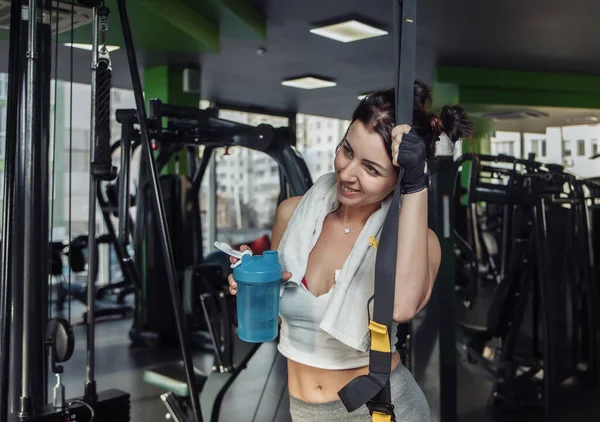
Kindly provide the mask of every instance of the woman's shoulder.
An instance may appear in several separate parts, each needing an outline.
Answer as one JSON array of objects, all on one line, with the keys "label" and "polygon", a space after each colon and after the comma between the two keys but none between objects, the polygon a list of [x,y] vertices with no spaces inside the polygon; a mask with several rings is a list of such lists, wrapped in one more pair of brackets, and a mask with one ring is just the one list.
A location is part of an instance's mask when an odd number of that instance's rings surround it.
[{"label": "woman's shoulder", "polygon": [[279,204],[277,208],[276,217],[277,220],[288,222],[291,218],[295,210],[303,197],[301,196],[295,196],[286,199]]},{"label": "woman's shoulder", "polygon": [[297,196],[286,199],[279,204],[277,208],[272,233],[272,249],[277,250],[282,237],[287,228],[289,222],[293,214],[302,198],[302,196]]}]

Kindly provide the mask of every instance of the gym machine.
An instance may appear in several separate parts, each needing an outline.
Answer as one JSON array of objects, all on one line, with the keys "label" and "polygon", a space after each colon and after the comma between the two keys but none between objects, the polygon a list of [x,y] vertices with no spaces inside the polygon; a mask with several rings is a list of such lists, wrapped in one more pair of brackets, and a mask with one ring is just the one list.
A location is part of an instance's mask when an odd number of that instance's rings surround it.
[{"label": "gym machine", "polygon": [[[58,34],[58,18],[54,31],[51,27],[52,15],[57,12],[50,0],[31,0],[27,2],[11,1],[8,124],[7,128],[5,201],[3,212],[0,311],[2,322],[0,344],[0,420],[42,421],[104,420],[129,421],[129,394],[116,390],[96,391],[94,368],[94,316],[93,291],[96,260],[93,248],[97,246],[94,232],[90,232],[90,268],[87,292],[88,319],[87,360],[85,394],[81,397],[66,400],[61,378],[64,368],[58,364],[67,361],[73,353],[74,339],[70,323],[63,319],[49,319],[47,312],[49,299],[48,276],[57,271],[56,262],[49,272],[50,256],[54,255],[55,242],[49,242],[49,171],[50,87],[52,60],[51,37]],[[91,163],[90,188],[94,188],[99,180],[109,180],[115,176],[105,152],[109,147],[110,83],[110,61],[104,40],[108,22],[108,11],[101,1],[79,2],[92,10],[93,44],[91,61],[92,77],[91,129],[90,138]],[[57,377],[51,404],[48,395],[48,367]],[[95,203],[90,196],[90,227],[95,229]]]},{"label": "gym machine", "polygon": [[[189,175],[162,174],[158,180],[165,199],[168,232],[174,250],[177,279],[186,326],[197,335],[188,338],[188,343],[199,334],[208,344],[200,343],[214,351],[214,363],[211,374],[205,374],[197,368],[193,368],[197,390],[201,392],[200,399],[203,418],[217,421],[219,416],[221,403],[226,392],[260,345],[244,343],[236,337],[235,299],[227,292],[227,269],[223,265],[224,258],[214,253],[204,257],[202,249],[202,235],[199,206],[199,191],[203,178],[217,148],[244,147],[267,154],[279,164],[282,198],[294,195],[302,195],[312,184],[307,166],[292,146],[293,133],[287,128],[273,128],[265,124],[254,127],[218,118],[218,109],[203,110],[166,104],[157,99],[151,99],[147,121],[158,172],[177,154],[183,150],[187,152]],[[153,229],[157,217],[147,204],[150,198],[147,163],[141,162],[136,196],[129,194],[129,162],[133,151],[139,143],[138,115],[136,110],[117,110],[116,117],[122,128],[118,202],[119,246],[125,250],[133,242],[135,269],[143,286],[144,295],[138,303],[130,336],[135,343],[146,345],[164,344],[172,335],[173,322],[165,308],[164,298],[167,293],[162,266],[163,257],[155,244],[158,236]],[[181,362],[172,362],[144,371],[144,381],[168,390],[161,397],[171,417],[176,420],[192,420],[191,391]],[[137,208],[135,231],[130,229],[129,206],[133,197]]]},{"label": "gym machine", "polygon": [[[212,254],[210,262],[205,262],[201,239],[202,235],[199,204],[199,193],[203,178],[216,149],[239,146],[266,153],[279,164],[283,199],[291,195],[300,195],[308,189],[312,183],[306,164],[291,145],[292,135],[289,128],[273,128],[265,124],[255,127],[217,118],[218,109],[203,110],[166,104],[157,99],[151,99],[148,121],[156,164],[159,172],[182,150],[187,152],[189,174],[161,174],[159,180],[163,194],[169,197],[165,202],[168,232],[173,246],[178,283],[184,294],[183,300],[189,310],[193,300],[188,296],[193,290],[186,282],[185,270],[193,265],[223,262],[223,258]],[[129,164],[132,154],[141,143],[136,110],[117,110],[116,117],[122,128],[121,140],[113,148],[121,147],[121,168],[118,180],[118,193],[115,185],[107,185],[100,201],[109,233],[117,232],[109,218],[111,213],[118,215],[119,233],[111,236],[115,249],[120,261],[132,262],[127,249],[133,245],[135,266],[128,271],[142,293],[136,303],[134,322],[130,336],[135,345],[155,346],[172,343],[177,338],[173,332],[174,316],[164,310],[168,286],[163,281],[165,277],[161,251],[156,245],[158,235],[154,229],[156,216],[148,203],[150,194],[147,164],[140,162],[137,193],[133,195],[125,191],[130,185]],[[212,346],[208,328],[203,318],[192,317],[188,322],[198,335],[194,337],[202,348]],[[136,206],[136,230],[131,229],[133,219],[129,211],[133,200]],[[226,286],[226,273],[217,283],[218,287]],[[215,268],[206,266],[206,270],[215,272]],[[119,208],[115,214],[115,201]]]},{"label": "gym machine", "polygon": [[[527,159],[517,159],[513,157],[466,154],[456,162],[457,168],[471,162],[471,171],[466,195],[470,234],[453,232],[458,262],[457,279],[463,281],[456,289],[466,308],[471,308],[484,281],[480,273],[482,237],[478,233],[479,223],[475,205],[482,203],[502,210],[499,234],[500,244],[498,271],[490,265],[494,290],[485,325],[480,326],[458,320],[457,349],[465,367],[493,382],[492,402],[505,408],[516,409],[530,405],[543,408],[547,419],[552,415],[553,407],[566,379],[574,377],[589,385],[598,384],[598,314],[595,308],[598,298],[598,285],[594,278],[594,268],[589,217],[589,195],[593,182],[579,179],[565,172],[562,166],[538,163],[532,156]],[[462,192],[456,185],[454,193],[455,204]]]}]

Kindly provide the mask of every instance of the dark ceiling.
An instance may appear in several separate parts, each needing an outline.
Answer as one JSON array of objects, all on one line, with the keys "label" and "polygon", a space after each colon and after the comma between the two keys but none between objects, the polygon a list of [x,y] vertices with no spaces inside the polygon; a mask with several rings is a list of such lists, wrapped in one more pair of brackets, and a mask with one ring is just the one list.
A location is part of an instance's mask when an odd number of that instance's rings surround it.
[{"label": "dark ceiling", "polygon": [[[134,42],[145,47],[138,52],[140,68],[168,64],[200,66],[202,70],[202,98],[221,103],[262,107],[287,112],[297,112],[343,118],[348,118],[357,103],[357,95],[393,85],[394,49],[392,35],[392,0],[246,0],[266,19],[266,39],[259,35],[221,36],[219,52],[169,52],[149,51],[147,40],[138,35]],[[419,0],[418,5],[418,24],[417,77],[432,82],[438,65],[467,66],[590,74],[600,74],[600,1],[596,0],[452,0]],[[387,36],[345,44],[314,35],[308,31],[318,22],[348,16],[360,17],[391,32]],[[313,74],[335,79],[337,87],[308,91],[281,86],[282,79],[305,74]],[[123,49],[113,52],[114,82],[116,86],[130,87],[130,80]],[[89,52],[75,51],[75,81],[88,82]],[[60,48],[60,78],[69,79],[68,48]],[[7,41],[0,41],[0,70],[6,71],[8,54]],[[118,30],[115,8],[112,30]],[[267,49],[265,55],[256,54],[259,48]]]}]

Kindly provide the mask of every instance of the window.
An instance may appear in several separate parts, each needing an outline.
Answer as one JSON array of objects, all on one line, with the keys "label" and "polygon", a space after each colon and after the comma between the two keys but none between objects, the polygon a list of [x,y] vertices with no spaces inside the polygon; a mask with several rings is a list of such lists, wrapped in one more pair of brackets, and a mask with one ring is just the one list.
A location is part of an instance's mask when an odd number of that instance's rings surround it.
[{"label": "window", "polygon": [[0,99],[7,99],[8,78],[8,74],[4,73],[0,73]]},{"label": "window", "polygon": [[581,139],[580,138],[577,142],[577,155],[580,156],[584,156],[585,154],[585,140]]},{"label": "window", "polygon": [[[270,156],[264,153],[242,147],[230,147],[228,155],[224,155],[224,148],[215,149],[216,181],[216,189],[218,193],[216,199],[216,222],[217,240],[226,242],[232,245],[257,239],[264,235],[270,236],[280,193],[279,166]],[[264,123],[271,125],[276,128],[290,125],[287,118],[242,112],[233,113],[228,110],[219,110],[219,117],[228,120],[253,125]],[[201,206],[206,210],[208,185],[205,178],[203,182],[201,197],[205,198]],[[205,252],[212,250],[212,245],[205,244]]]},{"label": "window", "polygon": [[[252,241],[266,234],[270,236],[270,234],[280,192],[279,186],[278,165],[267,155],[257,151],[245,150],[249,164],[245,169],[229,166],[229,161],[233,160],[237,164],[237,160],[234,156],[242,153],[242,147],[231,147],[231,156],[223,156],[223,147],[216,150],[217,175],[230,174],[227,178],[217,177],[217,211],[216,215],[217,235],[218,240],[233,244]],[[224,166],[228,171],[223,172]]]},{"label": "window", "polygon": [[121,100],[121,95],[120,91],[116,90],[112,90],[112,101],[115,102],[120,102]]},{"label": "window", "polygon": [[598,155],[598,140],[596,139],[591,139],[591,155],[593,156]]},{"label": "window", "polygon": [[563,140],[563,156],[566,157],[570,156],[572,155],[571,148],[571,141],[569,140]]},{"label": "window", "polygon": [[4,134],[6,132],[6,128],[4,127],[6,122],[6,117],[7,109],[6,105],[0,105],[0,133]]},{"label": "window", "polygon": [[496,143],[496,154],[502,154],[512,156],[514,156],[514,148],[515,142],[513,141],[499,141],[497,142]]},{"label": "window", "polygon": [[[73,169],[72,167],[73,172],[85,172],[89,171],[89,153],[86,151],[72,150],[72,161]],[[66,151],[66,158],[67,162],[69,160],[68,151]]]},{"label": "window", "polygon": [[546,157],[547,153],[547,142],[546,140],[542,140],[541,145],[541,157]]},{"label": "window", "polygon": [[532,140],[531,141],[531,152],[535,154],[537,156],[540,154],[539,149],[539,140],[535,139],[534,139]]},{"label": "window", "polygon": [[5,150],[5,144],[6,126],[5,128],[6,121],[6,117],[7,109],[5,105],[0,105],[0,158],[4,158]]}]

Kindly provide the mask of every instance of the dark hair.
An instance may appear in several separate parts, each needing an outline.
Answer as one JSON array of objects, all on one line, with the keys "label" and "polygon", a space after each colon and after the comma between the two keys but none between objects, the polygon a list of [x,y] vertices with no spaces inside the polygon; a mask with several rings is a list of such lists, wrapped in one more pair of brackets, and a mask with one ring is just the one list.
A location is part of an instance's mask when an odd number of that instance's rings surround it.
[{"label": "dark hair", "polygon": [[[464,109],[459,106],[444,106],[439,116],[431,112],[432,100],[432,93],[430,88],[425,84],[419,81],[415,81],[414,93],[413,121],[411,127],[425,140],[427,151],[427,158],[432,158],[435,153],[435,143],[444,131],[453,143],[459,140],[470,136],[472,128],[472,123],[468,118]],[[388,154],[391,160],[391,136],[392,130],[396,124],[395,119],[395,89],[373,92],[363,99],[353,113],[352,122],[359,120],[371,131],[378,133],[384,141]]]}]

